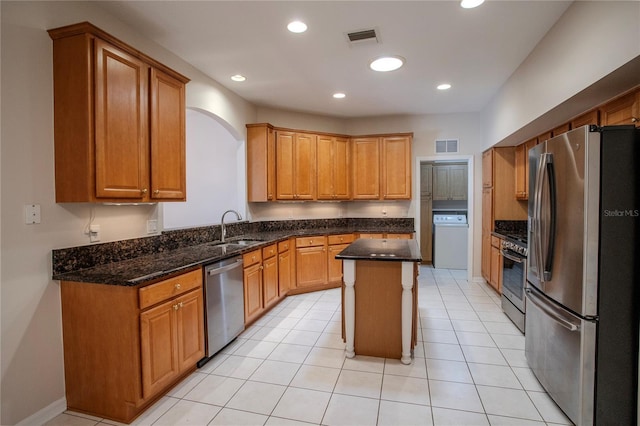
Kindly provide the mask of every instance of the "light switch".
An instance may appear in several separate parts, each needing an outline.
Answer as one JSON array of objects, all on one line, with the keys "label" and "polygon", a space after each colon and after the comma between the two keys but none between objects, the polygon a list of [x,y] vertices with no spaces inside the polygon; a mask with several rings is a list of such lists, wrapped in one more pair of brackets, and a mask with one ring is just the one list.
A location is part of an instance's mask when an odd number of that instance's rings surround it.
[{"label": "light switch", "polygon": [[41,224],[41,208],[39,204],[29,204],[25,206],[25,223],[29,225],[32,224]]}]

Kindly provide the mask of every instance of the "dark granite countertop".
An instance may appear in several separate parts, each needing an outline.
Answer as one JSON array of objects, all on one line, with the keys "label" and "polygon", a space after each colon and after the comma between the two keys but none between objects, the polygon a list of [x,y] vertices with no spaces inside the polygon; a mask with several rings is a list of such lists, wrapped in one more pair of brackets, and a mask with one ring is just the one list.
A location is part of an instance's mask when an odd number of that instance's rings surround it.
[{"label": "dark granite countertop", "polygon": [[357,239],[335,257],[338,259],[359,260],[394,261],[406,261],[419,262],[422,260],[420,250],[416,240],[412,239]]},{"label": "dark granite countertop", "polygon": [[333,228],[285,230],[258,232],[250,232],[227,239],[226,243],[232,243],[239,240],[257,240],[251,244],[242,246],[234,245],[225,250],[218,240],[137,256],[131,259],[111,262],[61,273],[54,273],[52,278],[58,280],[127,286],[136,286],[149,283],[199,267],[270,245],[279,241],[293,237],[309,235],[331,235],[356,232],[365,233],[391,232],[396,233],[414,233],[413,229],[393,229],[381,228],[377,229],[355,230],[351,227],[336,227]]}]

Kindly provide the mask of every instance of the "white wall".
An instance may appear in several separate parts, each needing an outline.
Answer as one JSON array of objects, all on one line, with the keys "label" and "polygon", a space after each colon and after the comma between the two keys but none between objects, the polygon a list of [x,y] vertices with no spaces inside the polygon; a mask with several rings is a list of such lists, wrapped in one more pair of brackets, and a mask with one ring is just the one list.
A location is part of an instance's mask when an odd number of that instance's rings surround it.
[{"label": "white wall", "polygon": [[[245,123],[257,121],[254,107],[149,40],[143,38],[90,2],[17,2],[1,1],[1,81],[2,85],[1,172],[1,280],[0,284],[1,316],[1,406],[0,424],[13,424],[32,415],[45,415],[40,410],[59,410],[64,402],[64,386],[59,285],[51,279],[51,249],[89,244],[87,236],[83,233],[93,210],[94,222],[101,225],[103,242],[145,236],[147,219],[157,217],[158,206],[111,206],[80,204],[55,204],[54,199],[52,42],[45,30],[87,20],[192,79],[187,86],[187,106],[208,111],[223,118],[229,131],[244,139]],[[41,204],[43,222],[38,225],[24,225],[23,205],[30,203]],[[39,423],[38,419],[30,418],[30,423]]]},{"label": "white wall", "polygon": [[163,229],[172,229],[219,224],[222,214],[229,209],[234,209],[245,217],[246,196],[245,149],[244,139],[236,140],[228,130],[213,117],[197,110],[188,109],[186,116],[186,156],[187,202],[161,203]]},{"label": "white wall", "polygon": [[[577,1],[572,4],[498,93],[483,112],[485,120],[485,149],[493,145],[531,122],[633,59],[640,55],[640,1]],[[540,133],[571,118],[567,117],[559,117],[550,127],[538,129]],[[524,137],[535,137],[536,133]],[[640,76],[636,82],[640,84]]]}]

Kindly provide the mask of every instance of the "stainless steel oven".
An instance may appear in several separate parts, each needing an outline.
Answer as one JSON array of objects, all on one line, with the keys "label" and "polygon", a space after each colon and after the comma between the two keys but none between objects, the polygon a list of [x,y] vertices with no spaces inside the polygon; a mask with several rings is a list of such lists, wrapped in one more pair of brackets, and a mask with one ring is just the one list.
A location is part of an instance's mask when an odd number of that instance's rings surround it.
[{"label": "stainless steel oven", "polygon": [[523,238],[509,237],[502,242],[501,253],[503,258],[502,279],[502,299],[501,304],[503,310],[516,326],[524,333],[525,327],[525,314],[526,310],[525,297],[525,291],[527,272],[527,256],[528,252],[526,242]]}]

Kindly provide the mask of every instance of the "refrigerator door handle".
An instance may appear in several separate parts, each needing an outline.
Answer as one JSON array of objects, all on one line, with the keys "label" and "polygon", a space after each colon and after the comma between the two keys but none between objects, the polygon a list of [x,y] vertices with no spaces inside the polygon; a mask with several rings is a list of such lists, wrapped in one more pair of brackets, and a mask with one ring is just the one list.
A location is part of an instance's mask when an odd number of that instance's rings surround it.
[{"label": "refrigerator door handle", "polygon": [[544,281],[551,281],[552,277],[553,261],[555,248],[556,232],[557,207],[556,190],[556,183],[554,163],[552,154],[546,154],[545,169],[545,173],[548,179],[549,184],[550,214],[550,220],[548,232],[548,243],[547,248],[543,262],[544,269],[543,270]]},{"label": "refrigerator door handle", "polygon": [[580,330],[580,324],[575,324],[564,318],[559,314],[558,314],[554,308],[534,294],[530,288],[527,288],[526,291],[529,301],[532,303],[547,315],[551,319],[559,325],[573,332]]},{"label": "refrigerator door handle", "polygon": [[532,242],[535,255],[535,264],[537,277],[540,282],[541,287],[544,289],[544,277],[541,260],[542,258],[542,244],[541,225],[542,193],[543,183],[542,179],[544,174],[546,158],[546,154],[543,153],[540,157],[536,173],[534,199],[534,206],[533,211],[532,226],[534,229],[534,237]]}]

